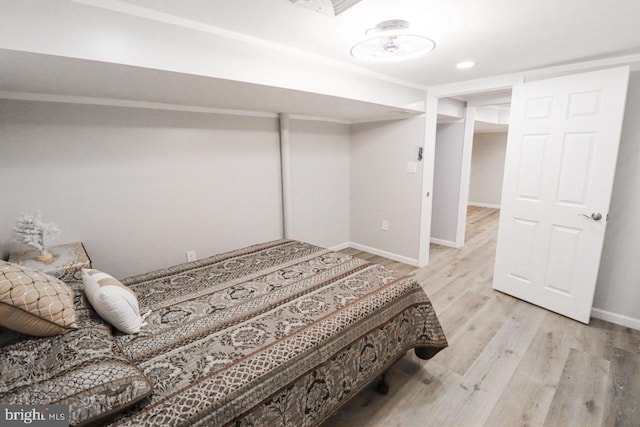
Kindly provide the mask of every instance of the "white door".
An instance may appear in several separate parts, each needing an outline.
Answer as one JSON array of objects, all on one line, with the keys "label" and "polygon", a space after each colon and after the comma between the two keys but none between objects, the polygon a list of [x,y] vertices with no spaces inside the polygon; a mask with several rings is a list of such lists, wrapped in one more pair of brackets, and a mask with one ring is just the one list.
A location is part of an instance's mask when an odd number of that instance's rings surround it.
[{"label": "white door", "polygon": [[521,84],[514,87],[511,112],[493,287],[495,289],[585,323],[589,320],[601,255],[614,177],[628,81],[629,67],[622,67]]}]

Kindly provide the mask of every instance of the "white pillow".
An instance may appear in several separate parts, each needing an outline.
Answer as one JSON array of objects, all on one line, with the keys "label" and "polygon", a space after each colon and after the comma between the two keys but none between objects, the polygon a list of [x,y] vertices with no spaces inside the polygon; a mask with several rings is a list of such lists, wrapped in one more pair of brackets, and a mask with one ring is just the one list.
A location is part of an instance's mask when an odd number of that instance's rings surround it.
[{"label": "white pillow", "polygon": [[82,276],[85,293],[89,301],[99,316],[124,333],[130,334],[139,333],[143,324],[143,320],[140,314],[137,296],[133,291],[111,276],[98,270],[82,268]]}]

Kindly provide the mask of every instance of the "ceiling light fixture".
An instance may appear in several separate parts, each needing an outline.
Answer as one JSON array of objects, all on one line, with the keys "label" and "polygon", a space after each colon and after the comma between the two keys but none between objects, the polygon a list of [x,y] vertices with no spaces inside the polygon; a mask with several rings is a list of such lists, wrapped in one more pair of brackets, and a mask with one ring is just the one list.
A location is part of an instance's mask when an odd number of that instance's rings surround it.
[{"label": "ceiling light fixture", "polygon": [[468,60],[466,61],[462,61],[456,64],[456,68],[461,69],[467,69],[472,68],[476,65],[475,64],[473,61]]},{"label": "ceiling light fixture", "polygon": [[436,45],[434,41],[424,36],[409,33],[410,24],[404,20],[396,19],[381,22],[375,27],[366,31],[367,38],[351,48],[350,53],[353,57],[360,59],[373,60],[400,60],[411,59],[423,55],[432,51]]}]

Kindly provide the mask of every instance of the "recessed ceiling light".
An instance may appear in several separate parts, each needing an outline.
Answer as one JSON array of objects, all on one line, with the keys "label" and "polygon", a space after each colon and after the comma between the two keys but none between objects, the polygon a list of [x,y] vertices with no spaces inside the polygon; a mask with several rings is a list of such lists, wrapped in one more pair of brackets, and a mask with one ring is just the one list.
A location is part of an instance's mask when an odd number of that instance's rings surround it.
[{"label": "recessed ceiling light", "polygon": [[475,62],[468,60],[466,61],[462,61],[456,64],[456,68],[461,69],[467,69],[471,68],[475,66]]},{"label": "recessed ceiling light", "polygon": [[377,60],[403,60],[417,57],[432,51],[435,47],[435,42],[427,37],[409,32],[409,22],[402,20],[397,19],[381,22],[375,27],[366,32],[367,38],[351,48],[350,54],[358,59]]}]

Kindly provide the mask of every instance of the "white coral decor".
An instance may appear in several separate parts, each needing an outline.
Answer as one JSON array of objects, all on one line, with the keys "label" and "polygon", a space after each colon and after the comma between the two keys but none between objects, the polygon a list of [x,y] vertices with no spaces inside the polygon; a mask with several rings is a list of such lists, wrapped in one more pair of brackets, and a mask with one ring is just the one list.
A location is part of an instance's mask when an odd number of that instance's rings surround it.
[{"label": "white coral decor", "polygon": [[41,219],[41,214],[38,212],[34,214],[28,214],[22,213],[18,219],[13,230],[15,234],[15,240],[33,247],[41,252],[42,255],[51,257],[48,247],[61,233],[55,223],[43,223]]}]

